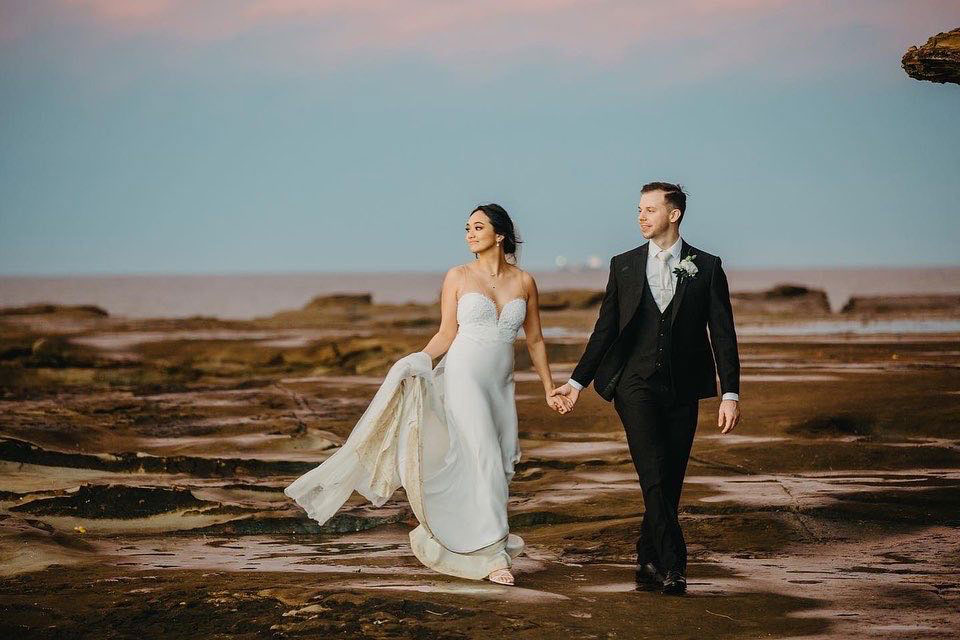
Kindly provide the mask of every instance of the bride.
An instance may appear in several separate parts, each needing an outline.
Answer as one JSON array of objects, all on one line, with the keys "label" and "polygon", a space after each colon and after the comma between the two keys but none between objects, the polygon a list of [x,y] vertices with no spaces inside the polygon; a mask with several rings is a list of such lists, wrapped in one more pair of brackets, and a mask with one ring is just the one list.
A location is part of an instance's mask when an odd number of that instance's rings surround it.
[{"label": "bride", "polygon": [[[535,279],[515,265],[518,240],[509,214],[499,204],[484,204],[473,210],[466,224],[466,243],[476,259],[447,271],[441,292],[441,327],[421,351],[397,360],[345,443],[330,458],[289,485],[284,492],[321,524],[334,515],[355,490],[379,507],[402,485],[419,524],[409,535],[414,555],[426,566],[440,573],[472,579],[487,579],[502,584],[513,584],[512,561],[524,547],[520,537],[509,533],[507,515],[508,486],[520,457],[513,378],[514,342],[522,325],[532,363],[543,385],[545,401],[553,409],[564,414],[571,408],[566,396],[550,396],[553,385],[540,323]],[[435,369],[432,360],[442,356]]]}]

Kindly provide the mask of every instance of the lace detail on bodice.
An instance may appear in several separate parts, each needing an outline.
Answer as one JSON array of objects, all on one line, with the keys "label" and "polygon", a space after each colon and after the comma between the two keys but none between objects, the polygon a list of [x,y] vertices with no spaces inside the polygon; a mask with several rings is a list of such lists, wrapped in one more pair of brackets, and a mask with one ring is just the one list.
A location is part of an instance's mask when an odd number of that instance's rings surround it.
[{"label": "lace detail on bodice", "polygon": [[508,301],[501,310],[498,316],[495,302],[483,293],[477,292],[469,292],[461,295],[457,308],[457,317],[459,325],[459,333],[479,339],[494,340],[513,343],[526,317],[526,299],[519,297]]}]

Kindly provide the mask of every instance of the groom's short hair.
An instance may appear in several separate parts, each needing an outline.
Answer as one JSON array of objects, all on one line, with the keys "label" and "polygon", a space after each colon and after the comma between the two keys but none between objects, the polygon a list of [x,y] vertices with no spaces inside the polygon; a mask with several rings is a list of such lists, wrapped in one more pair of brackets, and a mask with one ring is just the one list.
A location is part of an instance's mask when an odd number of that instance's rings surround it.
[{"label": "groom's short hair", "polygon": [[678,209],[681,213],[678,223],[682,222],[685,212],[687,196],[680,184],[676,184],[665,182],[652,182],[644,185],[641,189],[641,194],[653,191],[664,191],[664,199],[670,209]]}]

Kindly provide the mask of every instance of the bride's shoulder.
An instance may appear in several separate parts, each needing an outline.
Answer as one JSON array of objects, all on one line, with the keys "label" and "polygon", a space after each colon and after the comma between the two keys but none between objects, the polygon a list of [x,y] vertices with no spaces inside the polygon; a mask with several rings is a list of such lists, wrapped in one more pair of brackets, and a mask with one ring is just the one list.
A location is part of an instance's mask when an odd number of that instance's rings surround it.
[{"label": "bride's shoulder", "polygon": [[458,286],[462,283],[467,273],[467,264],[460,264],[449,268],[444,277],[444,286],[450,286],[448,285]]},{"label": "bride's shoulder", "polygon": [[520,278],[528,282],[533,280],[533,276],[529,272],[522,269],[514,266],[518,273]]},{"label": "bride's shoulder", "polygon": [[532,274],[518,267],[515,267],[519,273],[519,278],[525,293],[527,294],[537,286]]},{"label": "bride's shoulder", "polygon": [[454,276],[461,275],[467,273],[469,268],[467,264],[459,264],[453,266],[449,268],[446,274],[448,276]]}]

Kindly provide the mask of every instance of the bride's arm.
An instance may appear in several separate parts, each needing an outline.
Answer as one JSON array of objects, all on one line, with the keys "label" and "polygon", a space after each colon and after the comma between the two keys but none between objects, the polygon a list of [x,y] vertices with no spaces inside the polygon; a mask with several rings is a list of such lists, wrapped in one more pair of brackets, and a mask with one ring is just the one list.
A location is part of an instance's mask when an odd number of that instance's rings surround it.
[{"label": "bride's arm", "polygon": [[543,338],[539,312],[538,293],[535,281],[528,273],[523,273],[524,287],[528,294],[526,315],[523,327],[528,350],[534,367],[543,385],[547,404],[564,414],[570,407],[570,401],[564,396],[551,396],[554,386],[548,360],[545,343]]},{"label": "bride's arm", "polygon": [[434,359],[446,353],[455,338],[458,329],[457,314],[457,295],[460,278],[459,267],[454,267],[448,271],[445,277],[441,293],[441,321],[440,328],[423,349],[430,357]]}]

